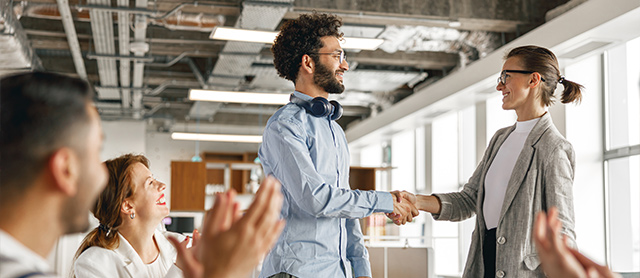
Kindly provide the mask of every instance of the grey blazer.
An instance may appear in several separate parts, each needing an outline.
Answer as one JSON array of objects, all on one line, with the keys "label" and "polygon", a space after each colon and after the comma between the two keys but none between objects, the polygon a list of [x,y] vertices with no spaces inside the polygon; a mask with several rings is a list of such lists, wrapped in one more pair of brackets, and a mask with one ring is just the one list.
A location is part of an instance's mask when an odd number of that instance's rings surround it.
[{"label": "grey blazer", "polygon": [[[575,156],[572,146],[559,132],[553,124],[550,116],[547,112],[533,128],[525,141],[523,149],[520,153],[508,184],[496,232],[497,241],[496,252],[496,277],[546,277],[541,269],[532,235],[532,229],[536,212],[555,206],[559,211],[559,218],[563,225],[563,233],[568,236],[570,245],[575,246],[574,217],[572,184],[574,178]],[[482,277],[484,273],[482,246],[486,227],[483,213],[484,183],[486,174],[501,145],[515,128],[515,125],[498,130],[492,138],[479,165],[463,189],[459,192],[443,194],[433,194],[441,200],[441,213],[432,217],[437,220],[460,221],[477,215],[475,227],[463,277]]]}]

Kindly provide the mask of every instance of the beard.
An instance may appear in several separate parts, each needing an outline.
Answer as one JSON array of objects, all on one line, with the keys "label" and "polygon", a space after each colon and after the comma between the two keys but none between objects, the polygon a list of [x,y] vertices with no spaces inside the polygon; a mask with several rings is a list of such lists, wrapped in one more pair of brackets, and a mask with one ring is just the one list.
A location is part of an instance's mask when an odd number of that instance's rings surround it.
[{"label": "beard", "polygon": [[88,160],[84,154],[79,155],[80,165],[80,170],[76,185],[77,189],[75,195],[67,199],[62,208],[61,221],[64,225],[65,229],[65,234],[85,232],[90,228],[90,214],[91,210],[96,204],[98,196],[103,190],[107,183],[106,168],[103,170],[103,164],[97,159],[97,164]]},{"label": "beard", "polygon": [[85,190],[86,192],[87,182],[85,177],[80,177],[77,185],[78,189],[75,196],[69,198],[63,206],[61,223],[65,223],[65,234],[85,232],[89,229],[89,224],[90,210],[96,199],[86,196]]},{"label": "beard", "polygon": [[331,72],[326,66],[321,63],[317,63],[316,70],[313,75],[313,79],[316,84],[325,91],[330,94],[342,94],[345,88],[343,84],[339,82],[336,77],[335,72]]}]

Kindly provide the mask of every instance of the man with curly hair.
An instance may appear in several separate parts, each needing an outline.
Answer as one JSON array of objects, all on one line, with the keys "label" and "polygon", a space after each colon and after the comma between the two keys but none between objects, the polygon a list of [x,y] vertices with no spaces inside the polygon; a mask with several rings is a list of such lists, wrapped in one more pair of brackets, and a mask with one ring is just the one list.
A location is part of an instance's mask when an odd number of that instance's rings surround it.
[{"label": "man with curly hair", "polygon": [[268,120],[259,153],[265,174],[271,174],[281,181],[284,200],[281,215],[288,223],[275,246],[264,260],[260,277],[333,277],[371,277],[370,265],[358,219],[376,212],[394,213],[400,215],[397,223],[409,222],[418,212],[411,203],[387,192],[351,190],[349,184],[349,153],[346,138],[342,129],[335,121],[340,116],[342,107],[336,102],[327,100],[330,94],[341,94],[344,90],[343,75],[349,68],[344,51],[339,44],[343,35],[339,30],[342,24],[338,17],[325,14],[313,13],[303,15],[284,24],[272,47],[275,66],[280,76],[295,83],[295,90],[291,96],[291,102],[280,109]]}]

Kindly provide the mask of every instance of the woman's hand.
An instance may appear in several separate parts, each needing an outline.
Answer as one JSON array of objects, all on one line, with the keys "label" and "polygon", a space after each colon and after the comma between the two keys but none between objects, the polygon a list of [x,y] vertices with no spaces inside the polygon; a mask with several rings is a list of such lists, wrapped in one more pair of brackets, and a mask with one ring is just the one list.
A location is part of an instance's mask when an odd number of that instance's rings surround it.
[{"label": "woman's hand", "polygon": [[198,262],[197,257],[199,247],[200,235],[199,231],[196,228],[193,232],[192,246],[188,249],[187,247],[189,240],[188,236],[184,241],[180,242],[174,237],[169,237],[169,239],[176,248],[178,252],[177,251],[176,265],[182,270],[185,277],[202,277],[204,269],[202,265]]}]

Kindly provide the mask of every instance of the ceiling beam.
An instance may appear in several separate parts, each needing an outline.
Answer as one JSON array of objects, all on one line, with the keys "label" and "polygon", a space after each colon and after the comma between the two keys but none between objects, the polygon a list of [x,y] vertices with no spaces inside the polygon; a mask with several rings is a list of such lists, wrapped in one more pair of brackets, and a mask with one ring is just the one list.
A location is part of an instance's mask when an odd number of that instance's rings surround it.
[{"label": "ceiling beam", "polygon": [[348,61],[353,62],[357,62],[363,64],[388,65],[393,66],[403,66],[412,67],[420,69],[438,69],[455,67],[460,59],[458,54],[441,52],[416,52],[410,53],[404,52],[388,53],[381,50],[374,51],[361,51],[358,53],[348,53]]}]

